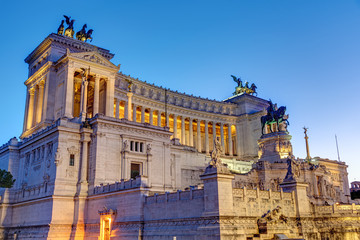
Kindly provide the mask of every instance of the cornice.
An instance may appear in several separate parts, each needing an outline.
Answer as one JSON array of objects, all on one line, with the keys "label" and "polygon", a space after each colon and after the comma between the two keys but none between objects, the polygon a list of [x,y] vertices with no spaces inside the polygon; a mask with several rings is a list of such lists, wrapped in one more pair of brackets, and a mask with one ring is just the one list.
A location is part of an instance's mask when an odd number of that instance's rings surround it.
[{"label": "cornice", "polygon": [[52,62],[48,61],[43,66],[27,79],[24,83],[26,86],[32,84],[30,83],[36,82],[41,78],[42,78],[50,71],[48,71],[52,65]]},{"label": "cornice", "polygon": [[59,43],[64,49],[69,48],[79,51],[88,52],[92,51],[96,51],[104,57],[109,60],[113,58],[114,56],[109,50],[92,45],[88,43],[83,42],[79,40],[64,36],[55,34],[56,33],[52,33],[44,39],[37,48],[30,53],[25,59],[25,63],[30,63],[33,59],[37,57],[45,51],[51,44],[55,43]]},{"label": "cornice", "polygon": [[168,88],[164,88],[161,86],[157,86],[154,84],[147,83],[146,81],[142,81],[136,78],[136,79],[128,75],[124,74],[121,72],[119,72],[118,75],[119,78],[123,78],[125,80],[130,80],[132,81],[134,85],[138,85],[142,86],[155,90],[159,91],[159,90],[163,91],[167,90],[167,95],[171,94],[172,96],[185,98],[183,97],[186,97],[192,99],[195,101],[203,101],[209,104],[220,104],[224,106],[236,106],[236,104],[232,103],[215,100],[216,99],[212,100],[207,98],[203,98],[199,96],[195,96],[184,93],[181,93],[177,91],[172,90]]}]

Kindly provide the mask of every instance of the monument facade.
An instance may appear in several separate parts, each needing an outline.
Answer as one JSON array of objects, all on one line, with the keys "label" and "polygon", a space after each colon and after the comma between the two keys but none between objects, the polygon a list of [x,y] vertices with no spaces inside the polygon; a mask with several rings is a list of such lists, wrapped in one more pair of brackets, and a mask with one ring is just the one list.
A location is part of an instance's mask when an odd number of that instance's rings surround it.
[{"label": "monument facade", "polygon": [[7,239],[172,239],[277,239],[359,239],[360,221],[360,206],[351,202],[346,163],[319,158],[297,159],[292,154],[291,137],[287,130],[289,116],[285,114],[286,109],[256,96],[256,84],[243,83],[240,78],[232,76],[237,83],[233,96],[223,101],[217,101],[188,95],[150,84],[134,78],[120,72],[120,65],[115,65],[110,61],[114,55],[110,51],[84,42],[90,39],[92,31],[86,31],[86,26],[74,37],[72,18],[66,17],[67,29],[61,24],[57,34],[51,34],[24,60],[29,66],[29,76],[26,82],[26,104],[22,136],[14,138],[0,148],[0,168],[10,171],[16,180],[14,187],[1,190],[0,220],[2,238]]}]

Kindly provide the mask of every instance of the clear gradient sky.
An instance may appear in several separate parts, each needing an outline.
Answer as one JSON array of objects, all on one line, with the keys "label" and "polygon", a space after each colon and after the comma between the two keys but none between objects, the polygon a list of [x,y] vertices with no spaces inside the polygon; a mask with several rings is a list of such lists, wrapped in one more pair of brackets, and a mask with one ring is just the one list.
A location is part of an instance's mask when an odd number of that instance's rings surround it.
[{"label": "clear gradient sky", "polygon": [[0,146],[14,136],[20,136],[23,122],[26,89],[23,83],[27,78],[27,66],[23,59],[49,34],[56,31],[64,13],[76,19],[75,30],[79,31],[84,23],[94,30],[92,44],[111,50],[115,55],[112,63],[121,64],[121,72],[157,85],[199,96],[220,100],[228,98],[234,90],[235,84],[230,76],[235,75],[258,86],[258,96],[286,106],[290,117],[290,128],[295,157],[305,158],[306,153],[302,126],[308,127],[311,157],[317,156],[337,160],[335,137],[337,133],[341,160],[349,165],[349,181],[360,180],[360,107],[360,0],[341,1],[285,0],[211,1],[189,0],[177,1],[94,1],[5,1],[0,4],[0,53],[1,90]]}]

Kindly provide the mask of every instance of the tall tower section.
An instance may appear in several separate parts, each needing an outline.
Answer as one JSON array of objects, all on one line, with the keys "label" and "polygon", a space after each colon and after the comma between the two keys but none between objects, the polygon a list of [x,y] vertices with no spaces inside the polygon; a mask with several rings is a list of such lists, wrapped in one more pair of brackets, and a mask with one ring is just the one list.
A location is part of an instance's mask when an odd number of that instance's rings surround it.
[{"label": "tall tower section", "polygon": [[114,55],[105,49],[97,47],[87,43],[67,37],[55,34],[51,34],[24,60],[29,66],[28,78],[25,82],[27,94],[23,128],[23,132],[20,138],[25,138],[51,124],[57,119],[65,117],[74,121],[83,121],[88,117],[92,117],[99,113],[109,116],[113,116],[114,102],[114,90],[115,78],[120,66],[116,66],[109,61]]}]

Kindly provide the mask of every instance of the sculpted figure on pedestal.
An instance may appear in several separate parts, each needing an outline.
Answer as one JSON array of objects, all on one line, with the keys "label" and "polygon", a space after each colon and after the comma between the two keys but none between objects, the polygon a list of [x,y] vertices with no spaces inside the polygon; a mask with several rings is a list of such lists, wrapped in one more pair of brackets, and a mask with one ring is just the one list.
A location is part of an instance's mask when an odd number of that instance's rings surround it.
[{"label": "sculpted figure on pedestal", "polygon": [[210,160],[209,165],[206,169],[205,172],[213,171],[211,170],[216,168],[217,172],[226,173],[230,173],[229,169],[223,164],[220,158],[220,157],[222,153],[222,147],[218,136],[214,141],[214,149],[211,153],[211,162]]},{"label": "sculpted figure on pedestal", "polygon": [[300,162],[297,161],[291,157],[290,156],[287,160],[288,168],[287,174],[286,175],[284,181],[296,181],[300,175]]},{"label": "sculpted figure on pedestal", "polygon": [[262,135],[264,135],[264,129],[266,125],[269,125],[271,134],[273,130],[271,126],[275,122],[278,127],[279,131],[287,131],[287,125],[290,125],[288,119],[289,115],[285,115],[286,110],[286,106],[282,106],[278,109],[275,103],[274,105],[270,99],[268,102],[269,105],[267,109],[267,113],[266,115],[261,117],[262,131]]}]

